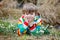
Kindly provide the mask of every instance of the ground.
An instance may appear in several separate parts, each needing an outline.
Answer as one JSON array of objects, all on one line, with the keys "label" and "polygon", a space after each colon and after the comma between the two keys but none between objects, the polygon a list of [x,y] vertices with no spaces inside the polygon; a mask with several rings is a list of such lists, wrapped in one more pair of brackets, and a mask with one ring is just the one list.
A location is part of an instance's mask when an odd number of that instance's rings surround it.
[{"label": "ground", "polygon": [[26,38],[24,39],[20,39],[23,38],[17,35],[11,36],[13,35],[7,35],[9,36],[4,35],[0,35],[0,40],[60,40],[60,37],[54,36],[49,35],[41,36],[39,38],[31,36],[26,36]]},{"label": "ground", "polygon": [[[4,21],[4,20],[2,21],[0,20],[0,26],[5,26],[6,27],[0,28],[0,40],[60,40],[60,29],[56,29],[53,26],[52,28],[48,28],[50,32],[50,34],[49,35],[42,35],[38,37],[37,36],[32,36],[33,35],[29,36],[29,35],[18,36],[16,32],[16,28],[18,27],[16,26],[17,20],[12,20],[12,21],[11,20],[9,21],[8,19],[7,21]],[[3,28],[6,28],[6,29],[3,29]],[[3,25],[1,25],[3,23]],[[4,22],[3,21],[4,21]],[[2,29],[3,29],[3,30]],[[1,30],[2,30],[2,31]]]}]

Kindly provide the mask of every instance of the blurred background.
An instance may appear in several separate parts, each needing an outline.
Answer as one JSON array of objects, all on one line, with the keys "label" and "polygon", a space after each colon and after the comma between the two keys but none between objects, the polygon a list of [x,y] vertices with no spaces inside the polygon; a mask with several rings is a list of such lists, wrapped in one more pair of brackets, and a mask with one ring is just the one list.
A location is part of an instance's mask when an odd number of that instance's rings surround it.
[{"label": "blurred background", "polygon": [[[20,40],[20,37],[19,36],[18,37],[16,31],[17,30],[17,22],[21,15],[22,14],[22,8],[25,3],[32,3],[35,4],[39,8],[39,12],[43,20],[44,25],[46,25],[49,24],[49,27],[48,28],[50,30],[50,35],[43,35],[43,36],[40,36],[40,38],[38,38],[38,40],[60,40],[60,0],[0,0],[0,40]],[[26,40],[35,40],[35,38],[32,38],[32,36],[28,36]],[[31,38],[30,37],[31,37]],[[36,40],[37,40],[37,39]]]}]

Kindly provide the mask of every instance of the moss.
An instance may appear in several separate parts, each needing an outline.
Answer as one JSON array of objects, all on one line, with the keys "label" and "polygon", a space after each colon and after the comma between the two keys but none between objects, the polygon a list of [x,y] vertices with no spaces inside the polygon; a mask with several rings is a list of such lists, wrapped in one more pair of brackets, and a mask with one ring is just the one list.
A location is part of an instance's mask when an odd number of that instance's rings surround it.
[{"label": "moss", "polygon": [[[3,22],[3,21],[0,21],[0,33],[3,33],[5,35],[10,33],[16,33],[14,31],[16,31],[17,30],[17,23],[9,23],[9,22]],[[13,24],[11,25],[11,24]],[[13,26],[12,25],[13,25]]]}]

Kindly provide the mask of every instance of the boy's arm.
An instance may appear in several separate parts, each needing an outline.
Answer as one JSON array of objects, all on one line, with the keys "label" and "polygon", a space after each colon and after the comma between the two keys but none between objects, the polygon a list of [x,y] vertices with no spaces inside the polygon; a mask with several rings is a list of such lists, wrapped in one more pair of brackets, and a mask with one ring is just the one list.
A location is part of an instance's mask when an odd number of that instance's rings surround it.
[{"label": "boy's arm", "polygon": [[40,17],[37,21],[37,25],[42,25],[42,19]]},{"label": "boy's arm", "polygon": [[25,21],[23,17],[21,17],[18,21],[18,25],[22,25],[20,26],[18,26],[18,28],[22,27],[26,29],[28,25],[28,22]]},{"label": "boy's arm", "polygon": [[26,33],[27,27],[28,27],[28,23],[25,21],[24,20],[22,17],[18,20],[18,35],[21,33]]}]

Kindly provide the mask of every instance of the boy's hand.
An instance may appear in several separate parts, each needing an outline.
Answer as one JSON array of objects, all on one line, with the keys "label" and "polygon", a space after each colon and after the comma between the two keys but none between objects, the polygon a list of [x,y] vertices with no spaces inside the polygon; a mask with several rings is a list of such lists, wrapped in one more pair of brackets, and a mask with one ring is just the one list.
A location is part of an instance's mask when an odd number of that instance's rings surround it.
[{"label": "boy's hand", "polygon": [[35,19],[32,17],[26,17],[24,18],[26,22],[30,23]]},{"label": "boy's hand", "polygon": [[20,36],[21,35],[20,30],[19,28],[17,31],[18,36]]}]

